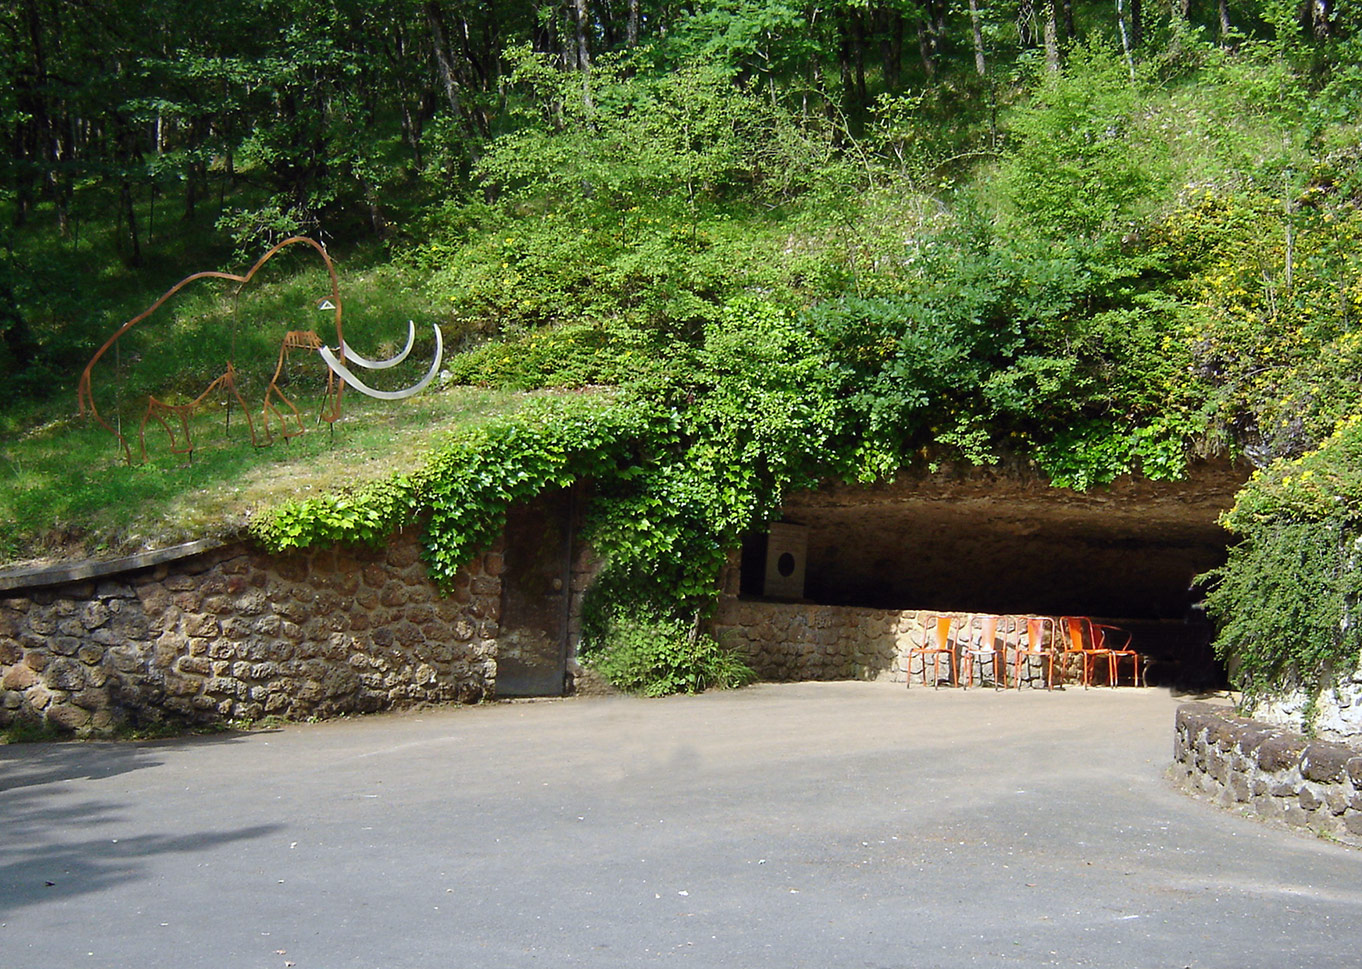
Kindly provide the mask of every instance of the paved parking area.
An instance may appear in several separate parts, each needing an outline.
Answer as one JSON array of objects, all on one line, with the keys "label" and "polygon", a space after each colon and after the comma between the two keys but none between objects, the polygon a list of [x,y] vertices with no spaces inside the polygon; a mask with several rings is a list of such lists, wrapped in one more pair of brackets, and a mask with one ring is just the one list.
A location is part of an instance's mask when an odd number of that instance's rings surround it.
[{"label": "paved parking area", "polygon": [[485,705],[295,726],[269,732],[141,744],[53,744],[0,747],[0,967],[338,968],[709,965],[747,969],[998,966],[1210,967],[1279,969],[1362,964],[1362,853],[1227,813],[1174,791],[1166,778],[1177,699],[1160,690],[968,693],[857,683],[804,683],[655,701],[613,698]]}]

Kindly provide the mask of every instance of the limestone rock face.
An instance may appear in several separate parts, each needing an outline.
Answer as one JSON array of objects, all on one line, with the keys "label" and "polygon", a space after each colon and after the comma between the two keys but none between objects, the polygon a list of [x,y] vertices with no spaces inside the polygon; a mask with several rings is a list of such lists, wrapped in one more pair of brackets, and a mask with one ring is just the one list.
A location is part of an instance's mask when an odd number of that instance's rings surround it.
[{"label": "limestone rock face", "polygon": [[[1251,712],[1255,719],[1268,723],[1303,731],[1308,727],[1320,736],[1334,739],[1362,737],[1362,681],[1362,665],[1348,677],[1339,677],[1315,694],[1313,706],[1308,690],[1300,686],[1287,689],[1283,694],[1260,701]],[[1313,717],[1310,724],[1306,724],[1306,717]]]}]

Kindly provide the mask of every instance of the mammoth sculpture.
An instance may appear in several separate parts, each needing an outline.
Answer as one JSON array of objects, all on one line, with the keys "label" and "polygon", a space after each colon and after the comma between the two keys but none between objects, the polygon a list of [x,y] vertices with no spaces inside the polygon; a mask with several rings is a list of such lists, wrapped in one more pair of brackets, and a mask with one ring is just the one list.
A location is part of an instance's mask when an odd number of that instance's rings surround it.
[{"label": "mammoth sculpture", "polygon": [[[321,304],[333,314],[337,346],[331,348],[312,330],[288,330],[281,343],[277,365],[267,386],[259,414],[260,430],[237,386],[238,372],[232,359],[227,360],[223,371],[191,402],[171,405],[151,395],[137,431],[141,460],[147,459],[146,432],[148,422],[156,421],[169,436],[172,452],[192,455],[195,448],[188,420],[215,393],[224,394],[239,405],[248,425],[252,442],[256,447],[270,445],[277,435],[270,428],[272,420],[278,423],[277,436],[287,439],[306,431],[300,411],[279,386],[291,353],[298,351],[316,352],[327,365],[325,395],[318,419],[333,425],[340,418],[343,391],[347,385],[367,396],[390,401],[410,397],[427,387],[436,378],[443,353],[443,337],[438,325],[434,326],[435,357],[427,373],[416,384],[398,391],[375,390],[357,376],[352,367],[370,370],[390,369],[405,360],[415,343],[415,325],[409,321],[406,345],[397,355],[384,360],[368,360],[345,343],[342,327],[342,304],[335,267],[323,244],[306,237],[290,237],[267,251],[244,275],[213,271],[195,272],[176,283],[145,310],[125,323],[100,347],[83,370],[78,383],[78,402],[81,415],[88,413],[116,438],[126,461],[133,464],[132,449],[124,434],[101,415],[94,401],[92,377],[95,366],[126,332],[153,314],[174,295],[198,279],[218,279],[237,283],[238,294],[277,253],[296,245],[310,246],[322,259],[329,277],[330,297]],[[171,425],[171,421],[178,422],[179,436]]]}]

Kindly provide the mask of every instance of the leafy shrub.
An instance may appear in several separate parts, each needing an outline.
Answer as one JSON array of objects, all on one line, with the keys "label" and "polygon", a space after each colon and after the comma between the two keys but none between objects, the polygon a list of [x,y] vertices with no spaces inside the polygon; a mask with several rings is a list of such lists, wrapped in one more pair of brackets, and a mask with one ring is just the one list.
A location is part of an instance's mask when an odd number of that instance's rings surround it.
[{"label": "leafy shrub", "polygon": [[1297,459],[1280,459],[1265,471],[1256,472],[1225,518],[1225,524],[1243,537],[1224,566],[1205,576],[1214,583],[1206,601],[1211,614],[1223,624],[1214,646],[1250,699],[1299,683],[1314,693],[1334,675],[1346,675],[1356,669],[1362,649],[1362,516],[1362,418],[1354,417],[1341,422],[1336,432],[1317,449]]},{"label": "leafy shrub", "polygon": [[606,642],[589,658],[589,664],[619,689],[652,697],[683,693],[693,694],[712,688],[726,689],[739,687],[755,681],[755,673],[738,657],[720,647],[714,639],[679,621],[647,618],[638,612],[615,616]]},{"label": "leafy shrub", "polygon": [[1019,110],[1011,125],[1015,146],[1002,171],[1002,184],[1016,210],[1037,225],[1060,236],[1072,235],[1092,237],[1115,228],[1149,199],[1159,197],[1167,176],[1165,139],[1157,133],[1144,130],[1141,113],[1145,103],[1140,86],[1114,50],[1095,40],[1088,46],[1075,48],[1064,70],[1045,74],[1029,105]]}]

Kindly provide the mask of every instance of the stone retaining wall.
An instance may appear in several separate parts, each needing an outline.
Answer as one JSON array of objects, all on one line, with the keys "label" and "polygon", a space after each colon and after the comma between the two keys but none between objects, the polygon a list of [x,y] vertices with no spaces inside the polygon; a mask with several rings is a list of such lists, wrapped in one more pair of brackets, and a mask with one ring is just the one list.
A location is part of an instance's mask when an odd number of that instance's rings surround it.
[{"label": "stone retaining wall", "polygon": [[0,725],[21,721],[39,722],[84,734],[107,733],[122,724],[175,720],[256,719],[270,714],[293,719],[448,701],[475,701],[493,692],[501,590],[501,554],[496,547],[461,571],[448,595],[441,594],[427,574],[415,537],[407,533],[377,551],[327,550],[272,557],[236,545],[117,575],[0,593]]},{"label": "stone retaining wall", "polygon": [[1190,791],[1210,796],[1217,804],[1310,830],[1350,844],[1362,846],[1362,751],[1345,743],[1311,739],[1286,729],[1237,716],[1227,708],[1192,702],[1177,709],[1173,768],[1179,781]]},{"label": "stone retaining wall", "polygon": [[[781,681],[848,679],[906,681],[909,651],[923,643],[924,619],[938,613],[918,610],[880,610],[852,607],[742,600],[730,595],[723,597],[710,629],[720,644],[739,653],[762,679]],[[1031,686],[1044,686],[1045,664],[1039,659],[1028,659],[1022,666],[1022,680]],[[924,659],[920,656],[912,661],[912,683],[920,682]],[[983,672],[991,677],[992,672],[985,664]],[[943,661],[942,676],[948,675]]]}]

